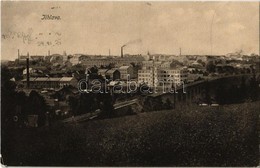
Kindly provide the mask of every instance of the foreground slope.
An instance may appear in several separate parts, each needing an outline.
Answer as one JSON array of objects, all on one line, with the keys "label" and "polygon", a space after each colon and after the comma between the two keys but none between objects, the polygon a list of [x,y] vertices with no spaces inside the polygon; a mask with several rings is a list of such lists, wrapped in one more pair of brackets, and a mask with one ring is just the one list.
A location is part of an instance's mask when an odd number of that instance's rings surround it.
[{"label": "foreground slope", "polygon": [[17,130],[9,133],[2,141],[2,151],[5,162],[8,165],[74,166],[257,166],[259,158],[258,148],[259,108],[259,102],[248,103],[215,107],[195,107],[187,106],[179,110],[163,111],[146,113],[118,118],[93,121],[68,125],[58,125],[32,130]]}]

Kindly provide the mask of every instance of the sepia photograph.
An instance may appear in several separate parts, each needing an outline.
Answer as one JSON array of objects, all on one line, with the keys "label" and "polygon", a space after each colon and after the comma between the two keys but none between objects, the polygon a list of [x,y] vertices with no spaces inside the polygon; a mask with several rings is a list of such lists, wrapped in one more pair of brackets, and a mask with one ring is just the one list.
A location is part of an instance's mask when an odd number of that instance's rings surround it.
[{"label": "sepia photograph", "polygon": [[259,9],[260,5],[259,1],[246,2],[236,1],[90,1],[12,1],[1,1],[1,153],[1,166],[62,167],[258,167],[260,163],[259,137],[260,129],[260,83],[259,26],[260,20]]}]

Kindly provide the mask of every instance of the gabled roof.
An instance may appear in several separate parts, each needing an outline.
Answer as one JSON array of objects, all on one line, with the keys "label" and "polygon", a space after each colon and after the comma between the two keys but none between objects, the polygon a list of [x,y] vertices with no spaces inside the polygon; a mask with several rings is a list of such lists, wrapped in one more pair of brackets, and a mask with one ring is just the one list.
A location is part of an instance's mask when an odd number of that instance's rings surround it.
[{"label": "gabled roof", "polygon": [[131,66],[123,66],[119,67],[119,70],[124,70],[129,68]]},{"label": "gabled roof", "polygon": [[61,78],[56,77],[52,77],[47,79],[50,81],[60,81]]},{"label": "gabled roof", "polygon": [[48,81],[49,78],[47,77],[39,77],[34,80],[36,81]]},{"label": "gabled roof", "polygon": [[59,80],[62,82],[68,82],[72,80],[74,78],[72,77],[63,77]]},{"label": "gabled roof", "polygon": [[[56,77],[48,77],[50,78],[46,77],[39,77],[35,78],[30,78],[30,81],[34,81],[45,82],[47,81],[60,82],[58,81],[63,82],[68,82],[72,80],[73,79],[75,78],[73,77],[64,77],[60,78]],[[22,82],[26,82],[27,80],[28,79],[23,79]]]},{"label": "gabled roof", "polygon": [[[33,81],[37,78],[29,78],[29,81]],[[20,81],[25,82],[28,81],[26,80],[28,79],[24,79]]]},{"label": "gabled roof", "polygon": [[108,70],[109,69],[99,69],[98,72],[98,74],[101,74],[102,76],[106,76],[105,75]]},{"label": "gabled roof", "polygon": [[116,71],[118,71],[118,70],[113,68],[113,69],[108,70],[106,73],[107,74],[111,75],[112,74]]}]

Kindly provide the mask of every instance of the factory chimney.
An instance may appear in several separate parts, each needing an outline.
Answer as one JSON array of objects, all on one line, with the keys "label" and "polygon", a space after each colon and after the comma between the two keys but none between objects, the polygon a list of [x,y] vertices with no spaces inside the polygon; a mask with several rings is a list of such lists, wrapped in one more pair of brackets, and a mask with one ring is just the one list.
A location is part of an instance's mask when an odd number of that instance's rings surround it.
[{"label": "factory chimney", "polygon": [[27,88],[31,87],[30,86],[30,80],[29,67],[29,52],[27,53],[26,64],[27,78]]},{"label": "factory chimney", "polygon": [[48,50],[48,56],[50,56],[50,50]]},{"label": "factory chimney", "polygon": [[121,48],[121,57],[122,59],[124,55],[123,51],[123,49],[125,46],[124,44]]},{"label": "factory chimney", "polygon": [[180,57],[182,54],[181,48],[180,47]]},{"label": "factory chimney", "polygon": [[18,63],[19,65],[20,56],[20,52],[18,48]]}]

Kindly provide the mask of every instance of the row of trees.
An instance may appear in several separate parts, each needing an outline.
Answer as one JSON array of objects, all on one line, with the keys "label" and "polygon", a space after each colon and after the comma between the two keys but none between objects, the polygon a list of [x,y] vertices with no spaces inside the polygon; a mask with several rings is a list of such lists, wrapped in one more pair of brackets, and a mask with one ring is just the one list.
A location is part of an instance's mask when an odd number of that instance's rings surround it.
[{"label": "row of trees", "polygon": [[96,93],[81,93],[80,95],[76,97],[74,96],[70,96],[68,100],[69,105],[72,113],[74,115],[78,115],[93,112],[99,108],[102,113],[102,117],[113,117],[114,115],[114,106],[113,108],[114,101],[111,95],[107,93],[106,94]]},{"label": "row of trees", "polygon": [[150,97],[146,97],[143,103],[143,107],[142,111],[146,112],[153,111],[168,110],[173,109],[174,105],[171,101],[167,98],[165,102],[163,102],[161,97],[160,96],[155,98]]},{"label": "row of trees", "polygon": [[258,100],[259,89],[258,84],[259,82],[257,81],[255,76],[254,76],[249,80],[248,84],[244,78],[241,79],[241,83],[240,85],[236,85],[226,86],[222,83],[221,82],[216,90],[216,101],[220,103],[220,104],[224,104],[241,103],[246,101],[247,100],[255,101]]},{"label": "row of trees", "polygon": [[31,91],[28,97],[23,91],[18,92],[15,90],[16,86],[14,82],[9,80],[13,77],[13,76],[7,68],[2,68],[1,73],[1,115],[3,124],[1,125],[4,127],[13,126],[15,121],[16,122],[22,124],[23,124],[28,121],[27,120],[27,116],[32,114],[37,115],[38,115],[38,125],[40,126],[44,125],[45,121],[45,116],[47,109],[47,107],[44,98],[35,91]]},{"label": "row of trees", "polygon": [[215,64],[211,61],[207,63],[206,68],[207,72],[212,73],[227,73],[231,74],[235,73],[237,74],[242,73],[240,74],[250,73],[255,71],[252,66],[249,68],[234,68],[234,67],[230,65],[222,66],[216,66],[216,64]]}]

